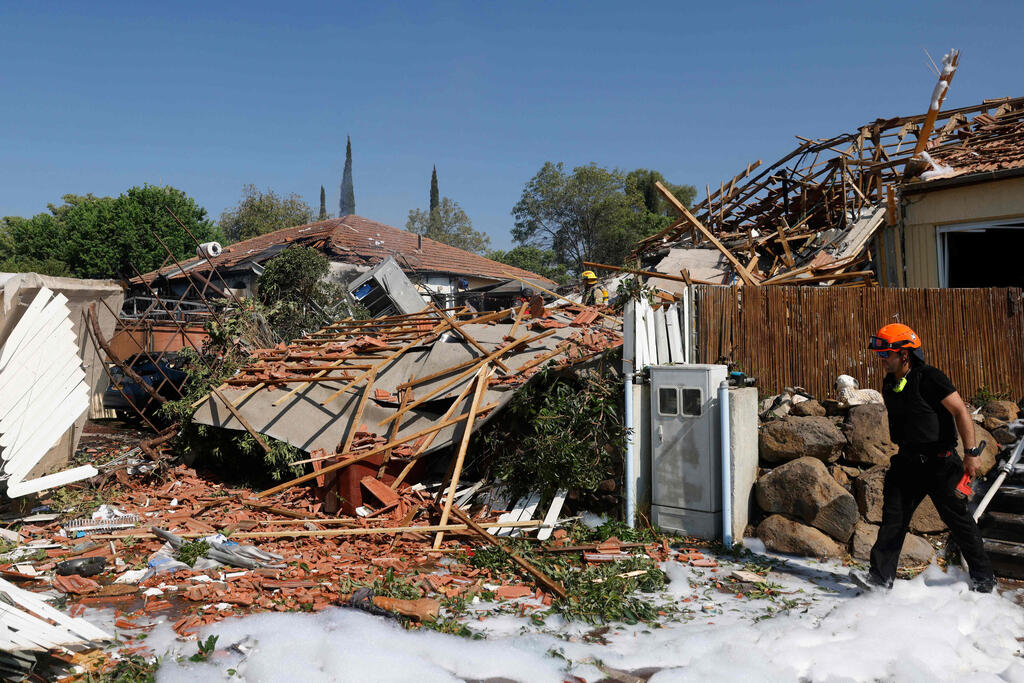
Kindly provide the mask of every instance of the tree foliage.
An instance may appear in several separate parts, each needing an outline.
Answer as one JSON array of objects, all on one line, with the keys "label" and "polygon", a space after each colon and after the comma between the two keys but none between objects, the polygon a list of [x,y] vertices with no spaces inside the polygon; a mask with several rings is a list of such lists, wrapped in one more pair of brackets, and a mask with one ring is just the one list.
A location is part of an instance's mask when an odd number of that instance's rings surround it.
[{"label": "tree foliage", "polygon": [[237,206],[222,213],[219,224],[228,243],[244,240],[281,229],[311,222],[313,214],[310,206],[298,195],[293,193],[285,197],[280,196],[270,189],[262,192],[253,184],[245,184],[242,189],[242,197]]},{"label": "tree foliage", "polygon": [[572,278],[565,263],[559,263],[554,252],[550,250],[545,250],[535,246],[521,245],[507,251],[496,250],[487,253],[487,258],[537,274],[562,284],[568,283]]},{"label": "tree foliage", "polygon": [[340,285],[326,281],[330,269],[327,257],[317,249],[300,246],[292,246],[267,262],[264,271],[257,280],[257,298],[269,308],[266,316],[269,325],[283,339],[292,339],[318,329],[331,322],[349,316],[356,312],[350,305],[344,290]]},{"label": "tree foliage", "polygon": [[352,165],[352,157],[351,140],[347,137],[346,152],[346,156],[340,188],[339,207],[339,218],[348,215],[355,214],[355,204]]},{"label": "tree foliage", "polygon": [[433,212],[435,210],[439,208],[439,190],[436,167],[436,164],[433,168],[431,180],[429,202],[429,211]]},{"label": "tree foliage", "polygon": [[[659,172],[641,169],[628,173],[602,168],[593,163],[567,171],[562,163],[546,162],[541,169],[525,186],[521,198],[512,211],[515,222],[512,234],[517,243],[554,252],[556,261],[575,273],[582,272],[584,260],[621,265],[638,240],[663,228],[671,221],[669,207],[654,187],[655,181],[665,181]],[[684,204],[691,202],[696,191],[692,186],[670,186]]]},{"label": "tree foliage", "polygon": [[49,205],[49,211],[29,218],[7,217],[0,224],[0,261],[4,269],[23,272],[30,270],[56,275],[70,275],[82,278],[127,278],[135,275],[132,265],[142,273],[160,267],[168,256],[161,240],[180,260],[195,253],[195,241],[166,210],[171,210],[200,242],[217,239],[219,234],[202,207],[179,189],[147,185],[131,188],[116,198],[87,195],[64,195],[62,205]]},{"label": "tree foliage", "polygon": [[497,421],[489,424],[478,437],[483,448],[479,451],[491,458],[497,475],[506,482],[515,496],[534,491],[550,497],[558,488],[567,488],[581,492],[596,492],[600,481],[619,477],[627,429],[624,421],[620,378],[614,364],[614,357],[610,356],[597,367],[573,376],[561,376],[555,371],[547,371],[534,381],[517,391],[508,408]]},{"label": "tree foliage", "polygon": [[473,229],[471,220],[462,208],[449,197],[442,197],[436,210],[430,211],[415,209],[410,211],[406,229],[439,242],[481,255],[489,249],[490,239],[485,233]]},{"label": "tree foliage", "polygon": [[318,216],[318,221],[323,221],[328,219],[328,214],[326,208],[326,200],[325,189],[323,185],[321,185],[320,192],[320,206]]}]

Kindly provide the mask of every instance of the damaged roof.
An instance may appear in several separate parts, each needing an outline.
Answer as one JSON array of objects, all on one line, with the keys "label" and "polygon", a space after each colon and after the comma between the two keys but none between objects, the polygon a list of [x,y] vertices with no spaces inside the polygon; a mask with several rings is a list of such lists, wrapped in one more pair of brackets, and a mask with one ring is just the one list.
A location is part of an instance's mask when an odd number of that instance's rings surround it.
[{"label": "damaged roof", "polygon": [[[296,244],[320,249],[333,261],[372,266],[392,255],[407,274],[447,273],[499,280],[508,280],[510,275],[555,285],[551,280],[528,271],[488,259],[482,256],[416,234],[356,215],[348,215],[341,218],[286,228],[235,243],[225,248],[220,255],[211,259],[212,264],[223,271],[244,267],[246,262],[259,264],[272,257],[288,246]],[[194,269],[208,270],[197,256],[143,275],[141,281],[151,282],[161,275],[169,279],[184,277],[183,271]]]},{"label": "damaged roof", "polygon": [[[867,246],[877,228],[895,219],[895,196],[898,191],[922,188],[938,179],[1024,167],[1024,97],[986,100],[977,105],[932,113],[936,121],[931,125],[928,114],[875,120],[851,132],[827,139],[802,139],[798,148],[765,169],[759,159],[717,188],[708,187],[704,200],[687,210],[679,205],[682,217],[664,230],[639,242],[634,253],[651,266],[670,255],[670,250],[702,248],[718,250],[728,261],[722,284],[739,281],[749,284],[842,284],[856,286],[875,283],[872,270],[857,270],[868,262]],[[927,137],[920,159],[914,152],[922,135]]]}]

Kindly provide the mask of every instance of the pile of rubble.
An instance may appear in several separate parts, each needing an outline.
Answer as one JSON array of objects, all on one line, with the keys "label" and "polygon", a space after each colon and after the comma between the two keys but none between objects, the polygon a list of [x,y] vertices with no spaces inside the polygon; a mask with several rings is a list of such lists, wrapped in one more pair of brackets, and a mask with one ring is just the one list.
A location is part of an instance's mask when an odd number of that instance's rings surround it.
[{"label": "pile of rubble", "polygon": [[[86,607],[115,609],[114,628],[128,644],[121,656],[144,651],[141,639],[156,622],[171,620],[178,635],[189,637],[205,624],[252,611],[318,610],[345,603],[398,614],[416,623],[438,624],[444,601],[468,599],[484,591],[491,600],[533,595],[543,606],[567,597],[563,586],[504,545],[510,537],[533,533],[557,547],[569,544],[564,529],[555,530],[566,491],[541,505],[538,495],[509,500],[502,486],[485,481],[461,482],[469,438],[540,370],[570,371],[621,345],[621,324],[609,310],[571,303],[549,307],[539,298],[513,309],[486,313],[431,307],[416,315],[341,321],[288,344],[253,350],[250,362],[196,404],[195,421],[217,428],[244,430],[269,452],[271,437],[298,447],[310,456],[291,464],[311,467],[311,471],[260,493],[232,487],[173,460],[175,430],[141,443],[114,430],[92,436],[82,443],[98,474],[28,512],[9,505],[6,552],[0,553],[0,576],[30,592],[67,596],[72,619]],[[87,651],[93,643],[115,637],[97,630],[11,644],[33,654],[12,663],[11,675],[31,669],[33,656],[72,646]],[[520,572],[509,576],[471,562],[475,546],[501,547]],[[613,541],[566,547],[586,562],[608,562],[631,555]],[[90,515],[68,520],[67,508],[85,509],[102,498],[104,505]],[[27,618],[48,618],[23,604]],[[667,550],[656,544],[648,549],[659,559]],[[82,498],[69,502],[67,491],[80,490]],[[85,664],[78,656],[58,662]]]},{"label": "pile of rubble", "polygon": [[[883,480],[898,446],[890,442],[886,410],[878,391],[857,389],[847,377],[838,400],[815,400],[797,388],[762,402],[759,435],[759,454],[762,466],[754,490],[761,520],[753,532],[770,550],[807,556],[840,558],[849,553],[855,560],[867,560],[881,521]],[[1009,401],[991,401],[973,413],[976,443],[987,442],[981,455],[982,477],[993,468],[1003,447],[1016,441],[1008,426],[1018,415],[1018,405]],[[914,514],[900,560],[901,565],[919,566],[928,563],[936,552],[929,538],[941,543],[942,539],[933,535],[948,531],[931,501],[927,496]]]}]

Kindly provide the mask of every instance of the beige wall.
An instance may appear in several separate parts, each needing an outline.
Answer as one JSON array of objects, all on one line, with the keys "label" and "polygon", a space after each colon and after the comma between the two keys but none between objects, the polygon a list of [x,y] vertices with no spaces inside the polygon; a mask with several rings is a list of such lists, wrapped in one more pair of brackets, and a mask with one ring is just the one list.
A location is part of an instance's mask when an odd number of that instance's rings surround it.
[{"label": "beige wall", "polygon": [[952,224],[979,222],[1024,216],[1024,178],[1019,177],[974,184],[906,195],[902,202],[904,215],[903,222],[906,274],[905,286],[915,288],[933,288],[939,286],[936,228]]}]

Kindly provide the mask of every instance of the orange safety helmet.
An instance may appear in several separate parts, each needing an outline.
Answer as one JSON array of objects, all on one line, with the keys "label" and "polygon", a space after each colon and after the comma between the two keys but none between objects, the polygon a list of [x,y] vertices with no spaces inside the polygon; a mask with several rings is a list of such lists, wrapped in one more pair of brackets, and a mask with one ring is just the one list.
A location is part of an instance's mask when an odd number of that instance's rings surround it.
[{"label": "orange safety helmet", "polygon": [[921,343],[919,336],[908,326],[900,323],[892,323],[882,327],[875,336],[870,337],[868,348],[873,351],[880,352],[903,349],[920,349]]}]

